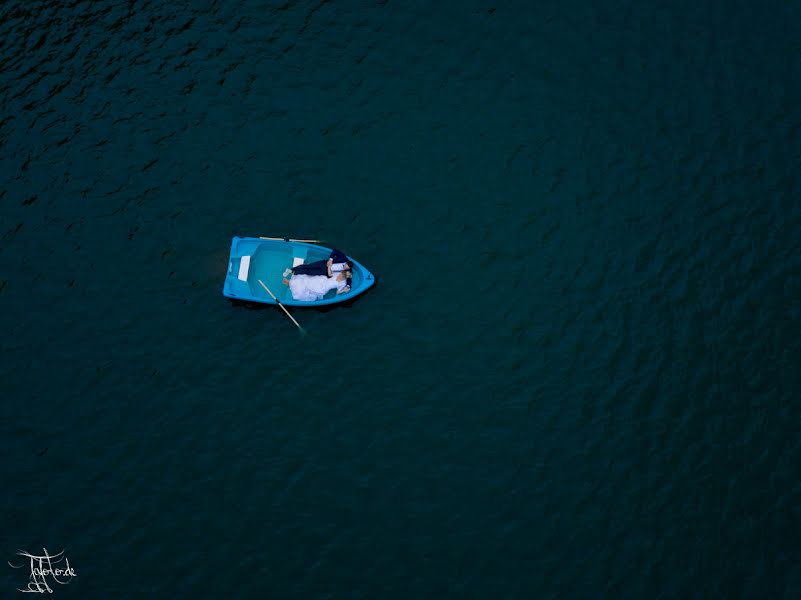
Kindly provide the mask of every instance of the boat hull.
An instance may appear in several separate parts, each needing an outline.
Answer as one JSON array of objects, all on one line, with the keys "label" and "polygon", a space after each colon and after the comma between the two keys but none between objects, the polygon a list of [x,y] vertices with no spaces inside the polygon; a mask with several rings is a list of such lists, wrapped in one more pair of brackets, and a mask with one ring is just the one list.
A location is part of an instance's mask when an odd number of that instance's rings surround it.
[{"label": "boat hull", "polygon": [[227,272],[223,288],[223,295],[234,300],[276,305],[277,303],[262,286],[258,280],[263,282],[282,304],[287,306],[310,307],[330,305],[348,301],[363,293],[376,282],[372,273],[360,263],[349,256],[353,264],[353,275],[351,289],[348,293],[336,294],[333,290],[322,299],[314,301],[298,301],[292,298],[289,288],[282,283],[284,271],[301,260],[305,263],[328,259],[332,249],[314,244],[284,240],[272,240],[248,237],[233,237],[231,245]]}]

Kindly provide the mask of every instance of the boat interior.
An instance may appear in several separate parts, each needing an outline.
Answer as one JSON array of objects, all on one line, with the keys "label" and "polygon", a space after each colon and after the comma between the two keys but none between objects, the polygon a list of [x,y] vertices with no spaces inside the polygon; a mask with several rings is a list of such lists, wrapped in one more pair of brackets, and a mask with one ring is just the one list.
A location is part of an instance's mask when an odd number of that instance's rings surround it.
[{"label": "boat interior", "polygon": [[[326,260],[329,255],[327,251],[291,245],[265,245],[257,247],[251,256],[243,256],[232,261],[231,271],[238,274],[239,279],[247,282],[250,293],[257,298],[263,297],[268,301],[270,297],[260,284],[259,280],[263,281],[281,302],[292,300],[288,286],[282,284],[283,274],[287,268],[320,260]],[[352,291],[359,288],[363,275],[359,268],[355,266],[353,272]],[[331,290],[323,299],[328,299],[336,296],[336,290]]]}]

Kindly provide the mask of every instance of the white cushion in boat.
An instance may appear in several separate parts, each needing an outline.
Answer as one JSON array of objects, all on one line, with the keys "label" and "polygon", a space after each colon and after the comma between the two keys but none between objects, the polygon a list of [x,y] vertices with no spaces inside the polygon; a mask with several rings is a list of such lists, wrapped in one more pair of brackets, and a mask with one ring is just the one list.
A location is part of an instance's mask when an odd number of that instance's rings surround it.
[{"label": "white cushion in boat", "polygon": [[294,257],[293,260],[293,268],[302,264],[304,264],[304,258],[300,257]]},{"label": "white cushion in boat", "polygon": [[250,262],[250,256],[242,256],[239,268],[238,279],[243,281],[247,281],[248,274]]}]

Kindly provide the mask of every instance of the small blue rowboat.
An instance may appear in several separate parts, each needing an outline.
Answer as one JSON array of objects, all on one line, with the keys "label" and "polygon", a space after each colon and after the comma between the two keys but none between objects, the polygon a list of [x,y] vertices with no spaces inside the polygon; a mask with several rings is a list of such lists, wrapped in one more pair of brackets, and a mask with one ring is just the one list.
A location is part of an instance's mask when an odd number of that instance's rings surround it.
[{"label": "small blue rowboat", "polygon": [[282,283],[283,273],[287,268],[329,258],[332,249],[300,241],[245,237],[233,237],[231,246],[227,273],[223,289],[223,295],[231,299],[277,305],[277,303],[259,281],[263,282],[282,304],[289,306],[323,306],[348,301],[370,288],[375,282],[373,274],[361,264],[348,256],[353,263],[351,291],[341,294],[336,294],[336,290],[331,290],[322,299],[314,301],[298,301],[293,298],[288,287]]}]

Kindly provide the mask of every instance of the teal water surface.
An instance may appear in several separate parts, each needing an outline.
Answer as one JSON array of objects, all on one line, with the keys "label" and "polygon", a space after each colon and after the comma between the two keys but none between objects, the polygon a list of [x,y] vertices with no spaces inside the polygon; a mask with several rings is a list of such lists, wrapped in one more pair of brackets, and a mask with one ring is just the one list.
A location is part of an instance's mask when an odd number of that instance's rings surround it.
[{"label": "teal water surface", "polygon": [[[52,591],[59,598],[797,598],[801,592],[801,486],[800,482],[801,184],[801,6],[794,3],[487,2],[11,2],[0,5],[0,297],[2,332],[0,437],[4,460],[0,509],[0,597],[18,597],[28,578],[14,553],[65,550],[77,577]],[[292,311],[309,334],[303,338],[279,310],[234,306],[220,295],[233,235],[313,237],[346,250],[377,275],[378,286],[344,308]]]}]

